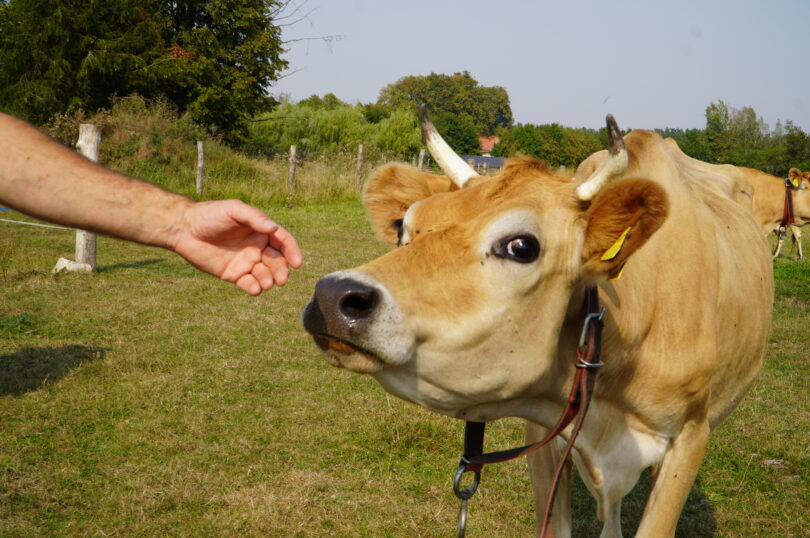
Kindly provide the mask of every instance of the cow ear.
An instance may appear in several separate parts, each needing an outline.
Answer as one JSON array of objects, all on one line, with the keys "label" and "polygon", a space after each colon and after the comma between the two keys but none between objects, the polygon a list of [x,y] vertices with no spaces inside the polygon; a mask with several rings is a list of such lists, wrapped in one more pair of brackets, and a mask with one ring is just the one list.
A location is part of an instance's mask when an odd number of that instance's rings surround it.
[{"label": "cow ear", "polygon": [[587,223],[585,241],[583,251],[583,274],[587,279],[618,278],[628,258],[644,244],[663,223],[668,215],[669,201],[662,187],[652,181],[637,179],[625,179],[614,184],[600,193],[584,214]]},{"label": "cow ear", "polygon": [[402,164],[389,164],[376,170],[365,186],[363,197],[363,202],[370,216],[375,233],[383,240],[396,245],[398,238],[398,230],[401,225],[401,220],[409,207],[414,203],[438,193],[458,190],[448,177],[424,172],[415,167]]}]

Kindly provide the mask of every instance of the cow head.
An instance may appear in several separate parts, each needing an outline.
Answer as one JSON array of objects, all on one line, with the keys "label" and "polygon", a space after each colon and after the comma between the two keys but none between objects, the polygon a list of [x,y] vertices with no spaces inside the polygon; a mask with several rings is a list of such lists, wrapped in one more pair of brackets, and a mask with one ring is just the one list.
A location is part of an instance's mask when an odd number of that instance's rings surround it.
[{"label": "cow head", "polygon": [[796,168],[791,168],[789,171],[789,178],[792,184],[798,189],[807,189],[810,185],[810,171],[806,172],[802,172]]},{"label": "cow head", "polygon": [[615,122],[609,115],[610,152],[584,182],[555,174],[539,161],[524,157],[512,158],[498,175],[491,178],[480,177],[448,148],[423,112],[422,125],[425,142],[447,176],[437,176],[400,163],[379,169],[368,184],[363,198],[378,236],[398,246],[391,252],[363,266],[330,274],[320,280],[303,316],[304,325],[332,364],[374,376],[389,392],[438,412],[472,420],[490,420],[505,416],[534,416],[539,397],[563,392],[561,384],[571,370],[570,354],[565,361],[557,359],[559,342],[580,330],[583,286],[617,276],[630,257],[649,239],[667,217],[668,201],[663,189],[651,180],[623,178],[629,158]]}]

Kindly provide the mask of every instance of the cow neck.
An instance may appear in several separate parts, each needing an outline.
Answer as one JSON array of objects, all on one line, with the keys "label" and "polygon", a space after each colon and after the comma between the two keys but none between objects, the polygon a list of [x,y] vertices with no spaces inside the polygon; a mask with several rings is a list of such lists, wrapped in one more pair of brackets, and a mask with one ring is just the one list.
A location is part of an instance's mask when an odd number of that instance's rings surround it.
[{"label": "cow neck", "polygon": [[789,178],[785,180],[785,199],[782,219],[780,223],[780,228],[784,228],[795,222],[793,206],[793,193],[794,187]]},{"label": "cow neck", "polygon": [[[580,430],[589,406],[599,368],[603,365],[601,361],[601,337],[605,308],[600,308],[597,286],[590,286],[585,290],[584,307],[585,314],[581,334],[577,348],[577,359],[574,364],[576,370],[571,390],[564,410],[557,423],[545,438],[540,441],[521,447],[483,454],[485,423],[468,421],[465,425],[464,450],[454,481],[454,493],[462,501],[458,526],[458,536],[463,537],[466,529],[466,502],[476,491],[479,484],[481,471],[485,465],[507,461],[532,453],[556,438],[573,420],[577,418],[553,478],[548,498],[540,537],[545,536],[549,523],[552,507],[562,472]],[[468,472],[474,473],[473,483],[467,488],[461,488],[461,477]]]}]

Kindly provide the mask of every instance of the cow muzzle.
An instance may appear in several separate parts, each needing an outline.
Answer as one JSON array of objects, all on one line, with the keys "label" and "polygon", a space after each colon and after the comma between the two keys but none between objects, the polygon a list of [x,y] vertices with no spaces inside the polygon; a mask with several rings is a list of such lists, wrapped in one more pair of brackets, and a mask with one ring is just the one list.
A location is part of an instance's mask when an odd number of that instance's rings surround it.
[{"label": "cow muzzle", "polygon": [[331,364],[362,373],[373,373],[383,369],[388,364],[400,364],[408,360],[411,348],[410,339],[404,336],[402,329],[402,316],[386,289],[372,279],[358,272],[343,271],[328,275],[317,283],[313,297],[302,313],[303,326],[312,336]]}]

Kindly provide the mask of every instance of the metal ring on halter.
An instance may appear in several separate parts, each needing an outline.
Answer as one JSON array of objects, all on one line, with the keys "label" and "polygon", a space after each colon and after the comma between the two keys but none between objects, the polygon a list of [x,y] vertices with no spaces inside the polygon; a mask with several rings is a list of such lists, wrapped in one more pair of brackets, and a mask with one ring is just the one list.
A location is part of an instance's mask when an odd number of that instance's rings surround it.
[{"label": "metal ring on halter", "polygon": [[588,314],[585,318],[582,331],[578,345],[578,349],[580,350],[584,349],[587,343],[588,334],[588,330],[591,323],[595,321],[602,322],[606,309],[607,308],[603,307],[599,313],[594,313]]},{"label": "metal ring on halter", "polygon": [[464,538],[466,533],[467,517],[467,499],[462,499],[459,513],[459,517],[457,527],[457,538]]},{"label": "metal ring on halter", "polygon": [[472,497],[475,493],[480,482],[480,477],[481,473],[480,470],[474,472],[474,478],[472,483],[469,488],[461,489],[461,482],[462,476],[467,470],[468,460],[462,456],[457,473],[456,473],[453,484],[453,491],[458,498],[462,500],[466,500]]}]

